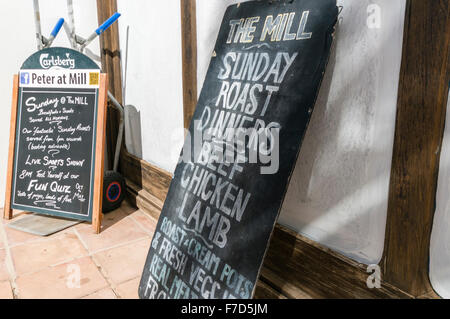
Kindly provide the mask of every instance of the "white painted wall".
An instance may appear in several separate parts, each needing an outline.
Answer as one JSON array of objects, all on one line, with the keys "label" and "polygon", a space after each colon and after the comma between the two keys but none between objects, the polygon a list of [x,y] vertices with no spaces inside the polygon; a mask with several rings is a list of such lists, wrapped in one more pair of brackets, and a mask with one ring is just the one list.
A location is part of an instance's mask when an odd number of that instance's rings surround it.
[{"label": "white painted wall", "polygon": [[[16,0],[18,1],[0,1],[0,29],[2,40],[2,46],[0,52],[0,105],[2,114],[0,119],[0,207],[3,206],[5,190],[6,171],[9,141],[10,115],[12,91],[12,80],[13,74],[17,73],[25,59],[36,51],[35,28],[32,1]],[[96,2],[91,0],[74,0],[74,7],[76,23],[76,27],[80,35],[86,36],[96,28],[97,24],[97,19]],[[47,38],[60,16],[66,19],[67,15],[66,1],[42,0],[40,1],[42,32]],[[70,46],[64,31],[62,30],[52,46]],[[88,47],[98,55],[99,49],[98,40]]]},{"label": "white painted wall", "polygon": [[[376,263],[381,259],[384,241],[390,168],[393,144],[398,84],[401,56],[405,0],[338,0],[338,5],[343,6],[334,48],[311,122],[304,141],[279,219],[281,223],[322,244],[336,250],[361,262]],[[222,15],[228,5],[239,2],[232,0],[197,0],[199,64],[198,76],[200,88],[203,82],[217,35]],[[372,4],[377,4],[380,11],[380,28],[369,28],[367,23],[368,15],[373,19]]]},{"label": "white painted wall", "polygon": [[430,279],[433,287],[440,296],[444,298],[450,298],[450,231],[450,175],[450,94],[449,97],[446,118],[446,124],[442,146],[437,190],[436,201],[436,209],[431,237],[430,250]]},{"label": "white painted wall", "polygon": [[223,16],[228,6],[236,3],[249,1],[247,0],[240,1],[238,0],[196,0],[197,20],[197,45],[198,65],[197,69],[198,95],[200,95],[201,90],[209,65],[212,54],[220,27]]},{"label": "white painted wall", "polygon": [[[339,0],[338,4],[344,6],[336,35],[335,46],[310,125],[305,138],[280,217],[280,222],[321,243],[361,262],[378,263],[382,255],[384,243],[389,181],[393,144],[399,75],[401,59],[405,5],[406,1],[374,0]],[[380,9],[380,28],[368,28],[368,7],[376,3]]]},{"label": "white painted wall", "polygon": [[129,123],[132,123],[128,136],[132,133],[133,141],[129,140],[127,144],[129,151],[140,156],[145,160],[170,172],[174,171],[176,164],[177,156],[173,156],[174,151],[178,156],[183,143],[183,139],[175,139],[174,134],[179,133],[183,136],[182,66],[180,0],[155,1],[141,0],[118,0],[118,9],[122,16],[119,21],[120,43],[124,59],[126,44],[126,30],[129,25],[128,55],[125,103],[134,105],[135,109],[130,111]]}]

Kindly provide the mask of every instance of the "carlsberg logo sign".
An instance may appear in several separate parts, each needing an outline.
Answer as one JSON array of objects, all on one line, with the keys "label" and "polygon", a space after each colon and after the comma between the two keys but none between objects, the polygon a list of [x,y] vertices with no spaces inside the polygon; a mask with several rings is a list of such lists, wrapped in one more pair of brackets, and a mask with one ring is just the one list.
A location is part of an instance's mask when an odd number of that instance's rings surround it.
[{"label": "carlsberg logo sign", "polygon": [[59,67],[69,69],[74,69],[75,67],[75,60],[71,58],[70,59],[69,53],[66,53],[66,57],[65,59],[60,57],[61,56],[54,57],[56,56],[51,56],[50,57],[48,53],[42,53],[39,60],[42,68],[47,69],[54,67]]}]

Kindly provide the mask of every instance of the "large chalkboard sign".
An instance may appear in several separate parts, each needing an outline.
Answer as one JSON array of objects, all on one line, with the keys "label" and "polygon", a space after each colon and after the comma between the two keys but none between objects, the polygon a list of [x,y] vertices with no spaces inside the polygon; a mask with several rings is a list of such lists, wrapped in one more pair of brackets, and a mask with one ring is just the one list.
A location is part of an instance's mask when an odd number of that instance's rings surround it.
[{"label": "large chalkboard sign", "polygon": [[12,167],[9,167],[11,188],[9,199],[11,208],[26,211],[88,221],[92,221],[95,209],[98,203],[94,203],[94,192],[98,185],[94,182],[103,176],[103,171],[96,171],[96,163],[103,159],[103,152],[99,152],[103,142],[105,101],[105,88],[100,89],[101,76],[99,67],[90,59],[77,51],[65,48],[53,48],[40,51],[34,54],[25,61],[18,75],[19,87],[17,93],[17,106],[13,105],[14,127],[11,138],[14,143],[13,148]]},{"label": "large chalkboard sign", "polygon": [[252,1],[230,6],[225,13],[206,78],[181,156],[156,228],[139,287],[140,298],[252,298],[268,243],[281,207],[288,183],[312,112],[328,59],[338,12],[335,0],[289,0],[285,1]]}]

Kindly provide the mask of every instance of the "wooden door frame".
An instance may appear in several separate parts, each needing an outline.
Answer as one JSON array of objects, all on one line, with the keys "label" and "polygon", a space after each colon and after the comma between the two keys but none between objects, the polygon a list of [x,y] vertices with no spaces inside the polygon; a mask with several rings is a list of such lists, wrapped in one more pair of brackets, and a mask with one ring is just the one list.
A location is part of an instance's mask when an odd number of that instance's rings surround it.
[{"label": "wooden door frame", "polygon": [[[102,71],[108,74],[108,84],[109,90],[114,96],[118,102],[122,104],[122,79],[121,58],[119,38],[118,23],[114,23],[106,30],[99,37],[100,47]],[[107,159],[108,169],[112,170],[113,166],[114,158],[120,119],[120,115],[114,107],[109,107],[107,117],[106,140],[106,145],[108,157]],[[117,0],[97,0],[97,14],[99,26],[102,23],[117,11]]]},{"label": "wooden door frame", "polygon": [[449,0],[424,1],[420,0],[408,0],[405,17],[403,51],[399,85],[395,136],[391,172],[384,253],[382,263],[384,280],[417,297],[434,293],[429,278],[429,253],[430,239],[434,216],[441,147],[444,131],[448,93],[449,73],[449,38],[450,33]]},{"label": "wooden door frame", "polygon": [[182,75],[183,97],[183,108],[184,128],[188,129],[196,107],[197,101],[197,43],[196,0],[180,0],[181,22],[182,57]]}]

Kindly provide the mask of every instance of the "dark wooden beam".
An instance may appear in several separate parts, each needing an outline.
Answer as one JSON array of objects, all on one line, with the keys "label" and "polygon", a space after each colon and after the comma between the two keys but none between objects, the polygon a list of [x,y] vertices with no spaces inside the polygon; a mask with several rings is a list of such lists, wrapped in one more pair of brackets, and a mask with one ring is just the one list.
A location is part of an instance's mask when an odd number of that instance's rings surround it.
[{"label": "dark wooden beam", "polygon": [[122,158],[122,174],[126,177],[127,181],[128,192],[134,196],[130,197],[133,204],[138,207],[146,210],[152,214],[157,219],[159,215],[159,212],[162,208],[164,202],[172,179],[172,175],[166,171],[151,164],[123,150],[121,160]]},{"label": "dark wooden beam", "polygon": [[181,28],[182,50],[182,75],[183,95],[184,127],[188,129],[197,103],[197,40],[196,17],[196,1],[190,0],[180,0],[181,12]]},{"label": "dark wooden beam", "polygon": [[[118,101],[122,104],[122,85],[120,53],[118,23],[116,22],[107,29],[100,37],[101,60],[103,72],[108,74],[109,84],[109,89]],[[119,114],[114,108],[110,107],[108,111],[107,121],[106,140],[108,155],[108,165],[110,169],[112,169],[117,138],[119,122]],[[98,23],[101,24],[108,18],[117,11],[117,4],[116,0],[97,0],[97,9]]]},{"label": "dark wooden beam", "polygon": [[416,297],[432,292],[428,274],[430,237],[435,209],[436,191],[441,146],[443,135],[448,93],[449,73],[449,41],[450,37],[449,0],[435,0],[431,1],[409,0],[407,6],[404,30],[403,55],[400,76],[395,136],[390,185],[384,256],[382,262],[383,280]]},{"label": "dark wooden beam", "polygon": [[297,233],[277,224],[274,231],[264,262],[260,278],[289,298],[297,299],[310,298],[329,298],[338,299],[345,298],[349,299],[358,298],[370,299],[375,298],[411,298],[411,296],[382,280],[380,288],[368,288],[367,281],[369,275],[367,271],[368,266],[357,262],[317,243]]}]

